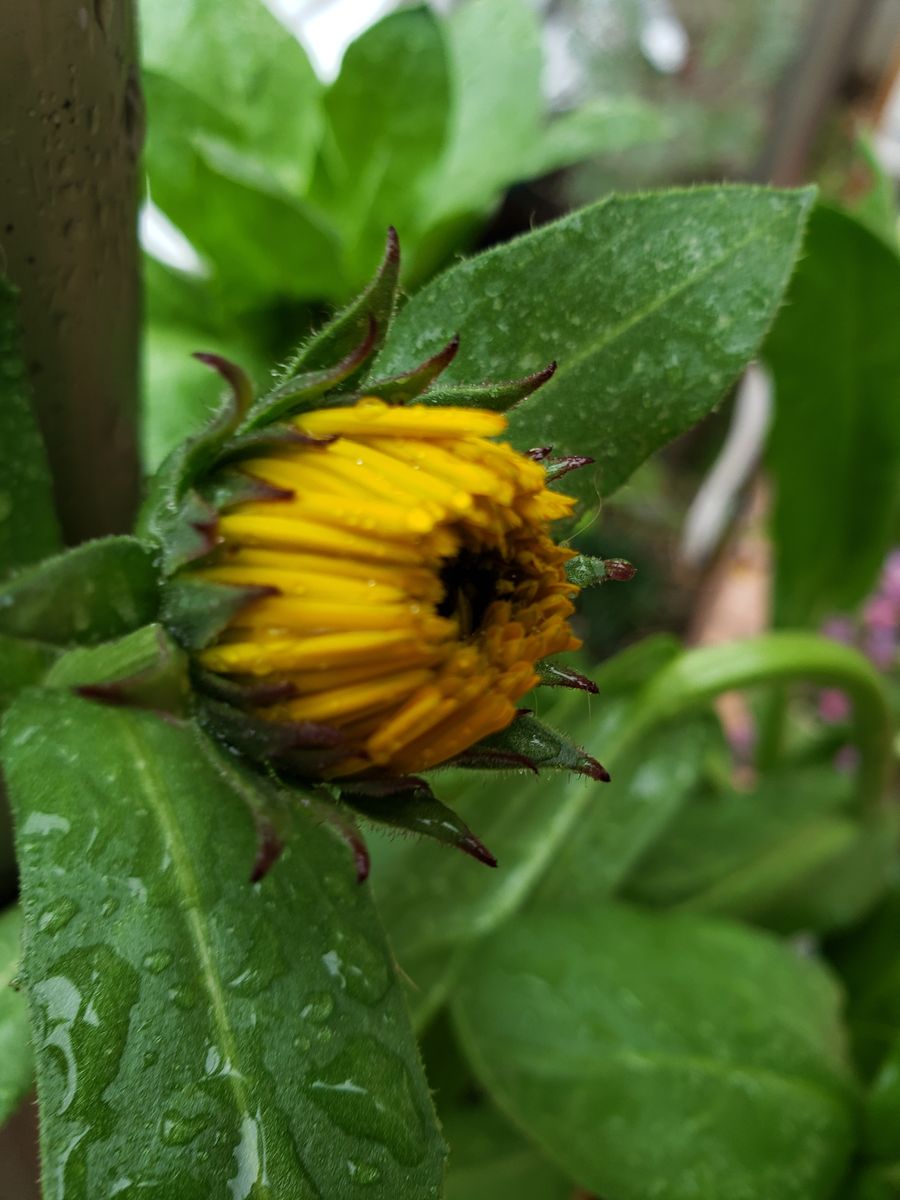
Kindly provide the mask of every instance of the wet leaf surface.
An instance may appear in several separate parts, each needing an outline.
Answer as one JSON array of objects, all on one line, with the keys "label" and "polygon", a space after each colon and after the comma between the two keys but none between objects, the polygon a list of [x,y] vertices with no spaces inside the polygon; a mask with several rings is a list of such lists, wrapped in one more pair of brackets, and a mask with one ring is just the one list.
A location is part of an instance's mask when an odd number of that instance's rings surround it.
[{"label": "wet leaf surface", "polygon": [[452,1006],[465,1049],[480,1079],[500,1106],[590,1192],[623,1200],[702,1200],[726,1196],[731,1200],[823,1200],[834,1195],[852,1149],[855,1118],[854,1090],[844,1051],[837,988],[820,966],[764,934],[714,918],[649,913],[610,904],[575,910],[553,909],[518,915],[478,948],[464,968]]},{"label": "wet leaf surface", "polygon": [[87,703],[62,693],[31,691],[19,698],[3,725],[8,778],[16,816],[27,930],[25,972],[35,1033],[47,1200],[92,1200],[99,1195],[180,1198],[349,1197],[360,1187],[370,1197],[438,1197],[444,1153],[395,975],[366,887],[359,887],[347,847],[295,805],[282,812],[285,850],[260,883],[249,883],[257,847],[250,802],[259,803],[256,785],[225,757],[211,753],[191,727],[142,712]]},{"label": "wet leaf surface", "polygon": [[22,918],[19,908],[11,907],[0,914],[0,1124],[6,1121],[17,1108],[32,1085],[34,1070],[26,999],[17,982],[19,967]]}]

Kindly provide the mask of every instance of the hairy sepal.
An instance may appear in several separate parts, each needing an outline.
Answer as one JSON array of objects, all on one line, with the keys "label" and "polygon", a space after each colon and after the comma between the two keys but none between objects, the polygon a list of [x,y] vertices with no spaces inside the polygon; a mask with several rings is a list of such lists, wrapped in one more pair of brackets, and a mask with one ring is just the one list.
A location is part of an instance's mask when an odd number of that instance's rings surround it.
[{"label": "hairy sepal", "polygon": [[[493,755],[514,755],[538,770],[562,770],[574,772],[602,782],[609,782],[609,775],[599,762],[563,734],[544,724],[530,713],[522,712],[507,728],[480,741],[468,752],[454,760],[456,765],[472,769],[483,769]],[[496,769],[503,769],[501,757]]]},{"label": "hairy sepal", "polygon": [[388,231],[383,259],[373,280],[360,295],[303,345],[299,348],[286,365],[279,378],[281,383],[298,373],[326,369],[338,359],[343,359],[364,339],[373,319],[377,330],[372,352],[376,352],[384,342],[395,310],[400,266],[400,248],[396,231],[391,227]]},{"label": "hairy sepal", "polygon": [[224,630],[236,615],[250,603],[277,593],[277,589],[264,586],[246,586],[216,583],[188,577],[170,580],[163,587],[161,611],[163,621],[181,646],[189,650],[200,650],[210,645]]},{"label": "hairy sepal", "polygon": [[506,382],[448,386],[427,391],[419,397],[419,402],[430,405],[474,407],[503,413],[508,411],[521,401],[535,392],[552,378],[557,368],[556,362],[552,362],[543,369],[523,378]]},{"label": "hairy sepal", "polygon": [[497,865],[496,859],[457,814],[436,798],[427,783],[418,777],[404,777],[395,779],[357,781],[341,784],[341,798],[344,803],[369,821],[405,832],[418,834],[457,848],[486,865],[493,867]]}]

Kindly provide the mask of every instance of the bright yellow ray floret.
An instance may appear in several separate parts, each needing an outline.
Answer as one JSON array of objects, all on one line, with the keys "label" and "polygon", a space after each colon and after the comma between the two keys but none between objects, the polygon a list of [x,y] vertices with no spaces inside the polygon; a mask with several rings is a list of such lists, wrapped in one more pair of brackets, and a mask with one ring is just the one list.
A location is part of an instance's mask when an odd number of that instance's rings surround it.
[{"label": "bright yellow ray floret", "polygon": [[340,756],[327,773],[339,777],[367,772],[412,773],[443,763],[511,722],[520,697],[536,684],[535,664],[544,657],[579,646],[568,625],[577,588],[566,579],[564,566],[572,553],[552,542],[550,523],[571,513],[574,501],[546,488],[544,468],[493,439],[507,427],[503,415],[474,409],[426,406],[394,407],[370,396],[351,406],[312,411],[294,419],[297,429],[326,441],[276,451],[243,464],[245,472],[280,489],[283,499],[243,501],[222,514],[219,550],[195,576],[220,584],[264,585],[271,594],[244,607],[217,643],[200,653],[203,666],[230,679],[290,683],[290,696],[257,711],[273,721],[310,721],[338,728],[343,738]]}]

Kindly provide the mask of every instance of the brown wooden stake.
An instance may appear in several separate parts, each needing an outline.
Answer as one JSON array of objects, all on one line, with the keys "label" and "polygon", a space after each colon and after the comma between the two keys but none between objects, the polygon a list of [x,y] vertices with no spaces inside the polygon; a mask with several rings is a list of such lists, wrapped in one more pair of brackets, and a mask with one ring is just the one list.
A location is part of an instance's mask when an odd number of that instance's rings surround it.
[{"label": "brown wooden stake", "polygon": [[0,268],[21,291],[21,314],[28,368],[53,472],[60,519],[68,542],[130,528],[138,494],[137,417],[140,298],[136,223],[143,113],[136,54],[136,18],[132,0],[0,0]]}]

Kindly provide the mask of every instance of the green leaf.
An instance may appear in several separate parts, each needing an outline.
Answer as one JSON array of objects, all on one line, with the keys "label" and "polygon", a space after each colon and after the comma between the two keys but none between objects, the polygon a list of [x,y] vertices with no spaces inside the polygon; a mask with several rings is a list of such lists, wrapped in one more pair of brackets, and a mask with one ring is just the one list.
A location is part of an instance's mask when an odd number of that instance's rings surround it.
[{"label": "green leaf", "polygon": [[144,545],[133,537],[119,536],[91,541],[20,572],[0,588],[0,633],[62,645],[73,643],[90,644],[121,636],[153,620],[157,606],[157,578],[151,555]]},{"label": "green leaf", "polygon": [[540,82],[542,63],[539,22],[530,7],[519,0],[470,0],[455,7],[445,24],[452,90],[447,141],[439,170],[430,187],[426,218],[430,226],[439,224],[453,214],[485,211],[507,185],[529,175],[527,164],[540,138],[543,110]]},{"label": "green leaf", "polygon": [[378,260],[387,226],[396,226],[402,243],[418,222],[429,178],[437,165],[444,145],[449,100],[446,55],[441,26],[428,8],[415,7],[390,14],[363,33],[346,51],[338,77],[323,100],[327,126],[309,198],[341,228],[344,263],[351,289],[362,287]]},{"label": "green leaf", "polygon": [[214,275],[228,309],[236,313],[270,301],[273,293],[290,297],[339,299],[347,289],[341,278],[336,235],[328,218],[314,211],[302,198],[279,180],[254,146],[246,147],[229,142],[229,127],[216,124],[217,115],[178,81],[148,69],[142,78],[150,116],[146,154],[151,190],[155,202],[214,267]]},{"label": "green leaf", "polygon": [[[773,526],[776,548],[775,617],[781,625],[811,624],[833,611],[850,610],[869,591],[894,534],[900,495],[900,355],[895,316],[900,306],[900,259],[885,243],[848,215],[821,206],[812,215],[806,251],[765,352],[775,380],[776,408],[768,455],[776,492]],[[827,530],[826,538],[813,537],[815,529]]]},{"label": "green leaf", "polygon": [[613,897],[644,854],[662,838],[667,840],[667,831],[698,784],[706,767],[706,755],[721,742],[721,734],[712,721],[693,719],[660,731],[632,751],[617,767],[609,795],[600,796],[588,809],[549,867],[535,892],[534,903],[545,904],[551,900],[581,902],[588,906]]},{"label": "green leaf", "polygon": [[844,1051],[837,989],[821,967],[761,933],[705,917],[656,915],[609,904],[589,910],[536,912],[516,917],[482,945],[464,970],[452,1008],[469,1060],[497,1103],[587,1190],[619,1200],[698,1200],[727,1196],[729,1200],[823,1200],[834,1195],[854,1143],[854,1093]]},{"label": "green leaf", "polygon": [[[180,85],[215,115],[205,132],[227,131],[231,142],[251,150],[278,181],[298,192],[308,176],[320,132],[319,82],[299,42],[279,23],[260,0],[230,0],[226,7],[214,0],[186,0],[173,7],[146,0],[140,4],[142,59],[145,67]],[[197,131],[186,112],[156,112],[150,103],[151,140],[188,141]],[[156,187],[154,158],[148,159],[152,188]]]},{"label": "green leaf", "polygon": [[0,578],[13,568],[30,564],[58,550],[61,539],[53,504],[51,479],[42,440],[30,406],[30,395],[20,349],[15,294],[5,279],[0,275]]},{"label": "green leaf", "polygon": [[0,634],[0,711],[10,703],[22,688],[38,682],[59,654],[59,649],[41,642],[22,639]]},{"label": "green leaf", "polygon": [[12,907],[0,914],[0,1126],[14,1113],[32,1085],[34,1070],[26,999],[14,985],[18,971],[22,917],[18,908]]},{"label": "green leaf", "polygon": [[519,449],[552,444],[557,454],[589,454],[597,460],[597,472],[583,471],[566,480],[567,490],[594,500],[615,490],[649,454],[707,414],[754,353],[774,315],[797,253],[803,222],[813,197],[810,191],[785,192],[744,186],[701,188],[631,197],[613,197],[454,267],[415,296],[397,318],[377,369],[398,374],[454,333],[461,333],[460,351],[443,378],[449,384],[518,377],[557,359],[560,366],[551,380],[510,414],[510,438]]},{"label": "green leaf", "polygon": [[802,770],[785,770],[763,778],[756,790],[700,790],[686,803],[657,843],[637,864],[626,894],[645,903],[743,917],[789,932],[805,929],[826,930],[848,925],[859,919],[887,888],[896,854],[897,829],[890,813],[874,814],[862,823],[851,816],[852,778],[825,766]]},{"label": "green leaf", "polygon": [[843,206],[847,208],[854,217],[887,243],[895,252],[898,248],[898,210],[893,179],[886,171],[870,136],[864,131],[858,134],[852,150],[854,160],[848,170],[849,178],[846,182],[845,194],[841,197]]},{"label": "green leaf", "polygon": [[25,973],[36,1043],[46,1200],[90,1200],[115,1190],[122,1180],[174,1200],[230,1194],[339,1200],[362,1181],[374,1198],[438,1197],[443,1152],[395,975],[366,889],[357,885],[350,855],[328,826],[317,826],[297,803],[282,809],[285,850],[260,883],[249,883],[257,847],[250,807],[270,802],[255,783],[187,726],[138,711],[92,705],[60,692],[26,693],[7,714],[4,731],[7,772],[16,820],[26,922]]},{"label": "green leaf", "polygon": [[444,1196],[447,1200],[572,1200],[572,1182],[534,1146],[519,1134],[487,1104],[479,1103],[442,1113],[442,1128],[451,1148],[451,1153]]},{"label": "green leaf", "polygon": [[[516,775],[514,787],[500,775],[458,771],[435,776],[435,792],[453,808],[497,857],[500,869],[488,872],[462,857],[429,845],[371,840],[374,857],[372,877],[377,889],[380,909],[400,964],[415,986],[408,999],[417,1025],[424,1025],[445,999],[459,964],[481,935],[496,928],[524,903],[574,834],[585,813],[595,807],[599,837],[609,836],[610,862],[593,869],[611,878],[645,845],[637,830],[647,828],[649,806],[635,805],[627,790],[617,787],[618,765],[615,761],[612,786],[573,777]],[[678,651],[668,639],[652,639],[619,655],[593,674],[601,689],[602,705],[580,693],[562,695],[542,714],[613,766],[618,746],[626,735],[633,702],[628,694]]]},{"label": "green leaf", "polygon": [[669,133],[669,125],[663,112],[638,99],[622,97],[597,99],[579,108],[563,114],[550,123],[537,146],[532,148],[527,174],[537,176],[571,165],[588,158],[621,152],[639,144],[660,140]]}]

